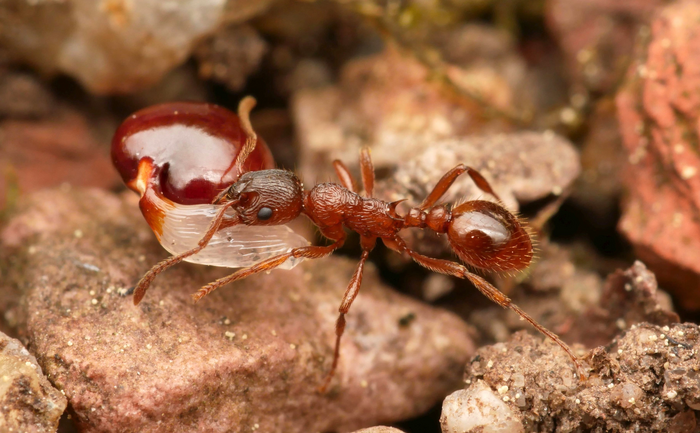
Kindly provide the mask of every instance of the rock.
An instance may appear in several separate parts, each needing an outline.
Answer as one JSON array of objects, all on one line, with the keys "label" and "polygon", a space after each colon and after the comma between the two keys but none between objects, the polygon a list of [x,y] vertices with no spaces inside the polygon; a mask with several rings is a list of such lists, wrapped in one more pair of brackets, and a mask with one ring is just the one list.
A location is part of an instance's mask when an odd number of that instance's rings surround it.
[{"label": "rock", "polygon": [[519,414],[510,407],[484,382],[479,380],[472,386],[465,390],[456,391],[444,400],[442,414],[440,420],[443,433],[523,433],[523,427]]},{"label": "rock", "polygon": [[[407,199],[407,205],[418,205],[429,193],[443,175],[458,164],[462,163],[478,170],[489,182],[509,209],[518,210],[518,203],[528,203],[551,195],[560,196],[573,182],[581,170],[577,151],[569,141],[562,137],[551,133],[520,132],[518,133],[476,136],[435,141],[431,146],[425,146],[406,158],[396,160],[396,170],[377,189],[385,194],[387,200]],[[468,175],[462,175],[442,197],[444,202],[482,198],[487,200],[493,199],[477,188]],[[372,157],[376,153],[373,148]]]},{"label": "rock", "polygon": [[32,65],[45,74],[64,73],[73,76],[94,93],[128,93],[156,84],[164,74],[187,58],[198,41],[213,33],[224,24],[241,22],[265,10],[275,0],[218,0],[207,2],[188,0],[172,3],[157,1],[142,1],[136,2],[79,0],[68,2],[37,2],[30,0],[11,0],[0,5],[0,41],[15,59]]},{"label": "rock", "polygon": [[598,102],[588,120],[590,124],[582,145],[581,156],[582,171],[572,192],[572,200],[586,210],[580,216],[592,227],[601,230],[609,227],[614,229],[618,221],[620,195],[623,193],[622,176],[627,158],[622,146],[622,141],[616,116],[616,108],[613,98],[607,98]]},{"label": "rock", "polygon": [[564,54],[569,72],[579,90],[605,93],[613,91],[619,79],[623,77],[625,68],[630,61],[636,36],[641,27],[648,21],[655,8],[664,4],[664,0],[548,0],[546,4],[546,17],[549,27],[557,38]]},{"label": "rock", "polygon": [[700,397],[700,388],[696,379],[696,355],[700,342],[700,330],[697,325],[688,323],[665,326],[646,324],[635,325],[615,339],[612,344],[592,350],[583,358],[591,367],[588,380],[580,381],[574,377],[574,367],[569,358],[558,346],[523,332],[515,334],[510,341],[481,348],[471,362],[467,364],[465,376],[468,391],[482,387],[484,382],[488,391],[497,395],[522,422],[525,431],[552,431],[563,432],[596,431],[625,432],[633,431],[656,432],[695,432],[698,425],[691,411],[696,408]]},{"label": "rock", "polygon": [[[113,98],[123,107],[123,115],[134,112],[149,106],[164,103],[170,103],[174,101],[194,101],[207,102],[209,88],[208,90],[206,83],[201,80],[195,67],[189,63],[175,68],[166,73],[158,83],[144,90],[129,94],[117,96]],[[110,133],[113,133],[118,125],[117,123],[111,126]]]},{"label": "rock", "polygon": [[36,78],[29,74],[20,72],[10,71],[2,71],[0,68],[0,118],[5,117],[27,117],[34,118],[48,115],[51,111],[54,103],[53,98],[48,89],[43,86]]},{"label": "rock", "polygon": [[29,432],[27,433],[55,432],[58,427],[59,420],[67,405],[66,398],[62,393],[53,387],[42,371],[36,360],[19,341],[0,333],[0,431],[5,432]]},{"label": "rock", "polygon": [[399,162],[423,151],[441,140],[477,133],[500,132],[511,128],[505,120],[489,118],[483,105],[492,104],[499,107],[508,107],[512,100],[511,91],[505,79],[491,74],[488,79],[475,79],[477,72],[453,65],[447,73],[459,85],[468,83],[472,92],[476,86],[484,104],[457,95],[442,85],[430,80],[430,71],[421,63],[392,49],[386,49],[382,53],[348,62],[342,69],[339,83],[335,86],[299,90],[293,97],[292,110],[302,153],[300,163],[301,172],[305,179],[324,181],[333,176],[332,159],[339,159],[352,166],[356,164],[359,149],[363,146],[372,146],[374,164],[379,169],[391,168]]},{"label": "rock", "polygon": [[74,110],[59,110],[53,116],[35,120],[8,119],[0,123],[0,164],[10,175],[0,176],[0,209],[13,202],[5,203],[6,198],[12,198],[18,193],[27,193],[42,188],[60,185],[91,186],[109,188],[119,184],[119,177],[111,166],[108,143],[104,143],[101,150],[99,141],[94,137],[84,117]]},{"label": "rock", "polygon": [[138,212],[136,196],[77,189],[67,192],[54,190],[34,193],[2,232],[2,246],[24,261],[17,280],[1,282],[17,286],[25,292],[19,313],[19,329],[52,379],[66,394],[81,432],[135,431],[148,432],[196,430],[238,432],[254,430],[296,432],[319,431],[347,431],[369,425],[412,417],[425,411],[459,384],[459,368],[474,351],[466,325],[455,316],[407,298],[383,287],[371,265],[364,277],[362,291],[350,312],[339,368],[327,395],[317,392],[331,360],[337,308],[357,261],[334,257],[303,263],[292,271],[273,271],[218,290],[194,306],[189,295],[202,285],[231,271],[184,264],[158,277],[140,306],[135,307],[130,296],[120,296],[121,290],[132,285],[155,262],[165,256]]},{"label": "rock", "polygon": [[[418,206],[445,173],[461,162],[478,170],[490,183],[508,209],[514,212],[518,210],[520,203],[528,203],[539,199],[557,197],[567,192],[580,170],[578,152],[568,140],[551,133],[520,132],[438,140],[414,149],[411,156],[398,157],[393,161],[394,167],[391,174],[378,181],[375,190],[375,195],[389,201],[406,200],[398,208],[400,214],[405,214],[413,206]],[[445,239],[436,237],[432,232],[425,230],[411,230],[401,233],[410,244],[424,254],[435,256],[451,251]],[[478,188],[467,174],[458,178],[440,201],[447,204],[476,199],[495,200]],[[372,147],[372,156],[381,151]]]},{"label": "rock", "polygon": [[234,92],[242,90],[248,76],[256,71],[267,49],[266,43],[252,26],[240,26],[238,27],[228,27],[216,33],[213,37],[198,45],[194,53],[199,65],[199,73],[202,78],[214,80],[223,84],[230,90]]},{"label": "rock", "polygon": [[669,5],[657,14],[651,26],[651,41],[642,56],[631,66],[624,89],[617,96],[618,117],[627,163],[624,175],[624,183],[628,191],[619,228],[634,246],[637,256],[651,267],[664,287],[675,293],[680,305],[687,309],[700,309],[700,244],[695,240],[700,239],[700,158],[698,152],[699,133],[696,122],[700,114],[700,100],[697,96],[697,90],[700,86],[700,36],[694,24],[700,19],[700,4],[692,1],[681,1]]},{"label": "rock", "polygon": [[[521,285],[511,296],[514,302],[541,324],[554,332],[568,343],[578,343],[590,348],[609,344],[618,333],[640,323],[649,323],[661,326],[671,326],[679,321],[668,294],[658,288],[654,275],[642,262],[635,262],[630,268],[613,272],[605,282],[594,272],[581,267],[575,267],[566,248],[552,244],[544,244],[542,259],[534,264],[530,279],[525,287]],[[472,311],[469,322],[477,327],[487,341],[506,341],[514,331],[525,329],[533,329],[514,313],[493,306]],[[543,278],[548,273],[549,278]]]},{"label": "rock", "polygon": [[354,433],[402,433],[402,431],[395,428],[383,426],[375,426],[377,427],[372,427],[355,431]]}]

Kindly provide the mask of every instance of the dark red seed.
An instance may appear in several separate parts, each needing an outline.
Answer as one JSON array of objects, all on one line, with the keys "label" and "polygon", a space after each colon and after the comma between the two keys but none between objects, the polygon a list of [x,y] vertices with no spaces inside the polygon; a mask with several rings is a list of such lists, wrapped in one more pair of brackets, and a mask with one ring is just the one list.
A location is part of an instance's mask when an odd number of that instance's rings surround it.
[{"label": "dark red seed", "polygon": [[[233,162],[245,142],[245,133],[241,128],[238,116],[225,108],[213,104],[194,102],[175,102],[148,107],[129,116],[116,131],[112,143],[112,160],[126,184],[135,189],[131,182],[136,178],[139,161],[143,158],[150,158],[155,164],[160,191],[169,199],[180,204],[197,204],[210,203],[219,192],[234,182],[240,176]],[[262,139],[258,138],[256,147],[243,164],[243,172],[274,168],[274,162],[271,152]]]}]

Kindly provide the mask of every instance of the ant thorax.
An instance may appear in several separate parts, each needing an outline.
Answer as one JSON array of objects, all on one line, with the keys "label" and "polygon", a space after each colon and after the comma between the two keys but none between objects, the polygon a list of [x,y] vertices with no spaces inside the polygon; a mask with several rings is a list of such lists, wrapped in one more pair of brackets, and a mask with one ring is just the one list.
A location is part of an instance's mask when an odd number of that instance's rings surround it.
[{"label": "ant thorax", "polygon": [[334,226],[341,224],[361,235],[383,237],[395,235],[404,225],[403,219],[397,217],[391,204],[380,199],[363,197],[335,183],[323,183],[315,186],[307,195],[304,204],[306,214],[318,225],[323,227]]}]

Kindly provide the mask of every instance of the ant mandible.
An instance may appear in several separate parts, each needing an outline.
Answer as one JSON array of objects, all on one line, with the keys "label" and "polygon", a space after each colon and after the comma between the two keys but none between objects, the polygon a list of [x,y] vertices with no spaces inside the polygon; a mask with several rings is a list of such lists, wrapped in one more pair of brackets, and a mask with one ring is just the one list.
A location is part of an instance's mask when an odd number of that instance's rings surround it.
[{"label": "ant mandible", "polygon": [[[141,279],[134,290],[134,304],[139,304],[156,275],[203,250],[220,229],[232,225],[261,226],[283,225],[302,215],[307,216],[332,243],[324,246],[304,246],[291,248],[286,252],[274,255],[204,286],[192,296],[195,302],[216,289],[233,282],[280,266],[290,259],[316,259],[327,256],[342,246],[347,238],[344,227],[359,233],[362,255],[341,302],[335,328],[336,337],[332,365],[320,389],[325,391],[337,368],[341,340],[346,324],[345,316],[359,292],[365,264],[378,239],[391,249],[409,256],[418,264],[432,271],[468,280],[489,299],[501,306],[512,310],[561,347],[573,361],[580,378],[585,378],[581,365],[572,351],[559,337],[538,323],[485,279],[471,272],[463,265],[453,261],[428,257],[411,249],[399,235],[400,230],[411,228],[426,228],[446,236],[452,249],[463,262],[480,269],[496,271],[522,270],[528,266],[533,256],[532,241],[518,218],[497,203],[481,200],[467,201],[453,208],[436,204],[459,176],[466,172],[482,191],[501,201],[486,179],[477,170],[461,164],[446,173],[419,206],[413,208],[405,215],[397,214],[396,207],[401,201],[389,202],[373,197],[375,177],[369,150],[364,147],[359,154],[364,195],[360,195],[357,185],[347,167],[339,160],[332,162],[340,183],[321,183],[306,191],[297,176],[289,170],[271,169],[243,172],[242,167],[258,141],[249,119],[249,114],[256,101],[252,97],[242,99],[239,109],[240,123],[246,137],[244,146],[233,162],[240,175],[236,181],[217,195],[213,202],[220,206],[204,234],[195,247],[166,259],[152,267]],[[228,209],[234,210],[225,216]]]}]

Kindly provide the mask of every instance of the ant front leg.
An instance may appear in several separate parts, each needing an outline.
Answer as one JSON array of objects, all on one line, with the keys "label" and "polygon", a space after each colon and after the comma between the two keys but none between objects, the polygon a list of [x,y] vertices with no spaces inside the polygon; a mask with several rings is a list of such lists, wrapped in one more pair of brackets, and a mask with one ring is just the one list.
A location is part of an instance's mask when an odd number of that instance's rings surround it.
[{"label": "ant front leg", "polygon": [[199,252],[206,247],[209,242],[214,235],[221,227],[225,213],[230,207],[238,203],[238,200],[225,203],[217,213],[209,226],[202,239],[199,241],[197,246],[176,256],[172,256],[154,265],[140,280],[133,291],[134,295],[133,299],[134,305],[138,305],[141,301],[150,285],[157,275],[170,267]]},{"label": "ant front leg", "polygon": [[281,265],[289,258],[303,258],[314,259],[323,257],[329,255],[344,244],[347,235],[341,230],[335,230],[331,233],[322,231],[323,235],[335,241],[331,244],[326,246],[310,246],[295,248],[288,252],[269,258],[249,267],[241,269],[228,276],[219,279],[206,285],[192,295],[193,300],[196,302],[214,290],[230,283],[264,271],[269,271]]},{"label": "ant front leg", "polygon": [[580,379],[583,380],[586,376],[580,363],[569,346],[565,343],[555,334],[537,322],[537,321],[516,305],[504,294],[480,276],[474,274],[468,271],[466,267],[458,263],[452,261],[428,257],[420,254],[408,248],[404,240],[397,236],[390,238],[382,238],[385,244],[390,248],[398,252],[405,252],[418,264],[432,271],[468,280],[474,284],[479,291],[492,301],[504,308],[510,309],[527,321],[541,333],[552,340],[566,352],[573,362],[575,366]]},{"label": "ant front leg", "polygon": [[323,384],[319,389],[321,393],[325,392],[336,370],[340,353],[340,342],[345,329],[346,322],[345,317],[358,294],[361,286],[365,262],[376,244],[376,238],[367,237],[361,236],[362,254],[360,260],[343,297],[339,310],[339,316],[336,323],[336,339],[332,364],[331,368],[326,377]]},{"label": "ant front leg", "polygon": [[460,164],[443,175],[443,176],[430,193],[420,205],[418,209],[425,210],[433,206],[446,192],[460,175],[467,172],[478,188],[494,197],[499,201],[501,201],[500,197],[495,192],[487,180],[476,170],[462,164]]}]

